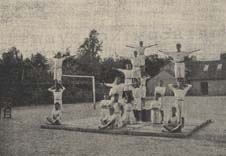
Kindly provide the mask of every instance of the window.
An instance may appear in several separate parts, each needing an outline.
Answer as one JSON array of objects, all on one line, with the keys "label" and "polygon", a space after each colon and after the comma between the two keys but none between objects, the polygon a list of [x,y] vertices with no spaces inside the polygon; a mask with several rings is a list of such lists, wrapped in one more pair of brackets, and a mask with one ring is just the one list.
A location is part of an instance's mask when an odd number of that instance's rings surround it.
[{"label": "window", "polygon": [[201,91],[202,95],[208,95],[208,82],[202,82],[200,83]]},{"label": "window", "polygon": [[203,71],[205,72],[208,71],[209,65],[206,64],[204,67]]},{"label": "window", "polygon": [[218,70],[222,70],[222,64],[218,64],[217,69]]}]

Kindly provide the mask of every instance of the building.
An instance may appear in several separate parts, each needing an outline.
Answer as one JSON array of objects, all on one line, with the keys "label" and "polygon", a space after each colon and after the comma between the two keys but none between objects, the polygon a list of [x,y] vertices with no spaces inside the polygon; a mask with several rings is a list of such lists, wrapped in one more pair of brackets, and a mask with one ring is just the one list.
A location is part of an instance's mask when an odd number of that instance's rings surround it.
[{"label": "building", "polygon": [[226,60],[222,60],[212,61],[201,61],[189,62],[187,65],[187,69],[188,67],[189,71],[187,75],[187,81],[193,86],[191,89],[190,93],[193,95],[198,95],[196,96],[204,95],[217,96],[221,96],[226,95]]},{"label": "building", "polygon": [[[225,55],[221,55],[221,59],[220,60],[210,61],[198,61],[192,60],[187,63],[186,64],[186,82],[192,84],[192,88],[191,89],[188,93],[189,95],[198,96],[202,96],[206,95],[213,96],[225,96],[226,94],[226,59]],[[176,81],[174,77],[174,65],[173,63],[169,63],[169,64],[165,66],[161,69],[160,73],[151,79],[147,82],[147,95],[151,96],[153,95],[155,86],[157,86],[159,80],[161,80],[164,82],[165,86],[170,83],[176,83]],[[169,95],[173,94],[169,90],[167,93]]]},{"label": "building", "polygon": [[166,95],[173,95],[172,91],[166,86],[169,84],[176,84],[176,80],[175,80],[174,76],[165,71],[161,71],[160,73],[148,81],[147,82],[147,96],[153,96],[154,94],[155,88],[158,84],[158,83],[160,80],[163,81],[163,86],[167,87],[166,88]]}]

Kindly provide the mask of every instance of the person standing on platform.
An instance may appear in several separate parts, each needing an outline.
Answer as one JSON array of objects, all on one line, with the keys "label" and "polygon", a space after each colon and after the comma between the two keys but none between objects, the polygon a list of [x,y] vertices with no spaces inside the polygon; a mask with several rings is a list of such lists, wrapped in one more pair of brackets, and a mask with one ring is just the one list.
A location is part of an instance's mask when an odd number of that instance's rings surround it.
[{"label": "person standing on platform", "polygon": [[134,99],[134,113],[136,118],[138,122],[138,123],[142,123],[142,91],[139,81],[135,79],[135,81],[133,85],[134,85],[134,89],[132,91]]},{"label": "person standing on platform", "polygon": [[159,50],[159,52],[168,57],[172,57],[173,59],[174,65],[174,69],[175,77],[177,81],[185,81],[185,57],[186,57],[195,52],[196,52],[200,51],[200,49],[191,51],[189,52],[183,52],[181,51],[181,47],[182,47],[180,43],[178,43],[177,45],[176,43],[177,52],[165,52],[161,50]]},{"label": "person standing on platform", "polygon": [[183,107],[185,98],[185,97],[187,93],[192,86],[193,85],[187,84],[182,83],[184,82],[178,82],[178,84],[176,86],[171,84],[168,85],[171,90],[173,91],[175,99],[175,104],[178,110],[178,118],[180,122],[182,119],[183,114],[182,116]]},{"label": "person standing on platform", "polygon": [[65,89],[61,84],[57,83],[55,88],[55,86],[54,86],[48,89],[48,91],[52,92],[53,94],[54,100],[54,104],[57,103],[61,104],[60,105],[61,110],[63,110],[63,108],[62,103],[63,105],[62,100],[62,96]]}]

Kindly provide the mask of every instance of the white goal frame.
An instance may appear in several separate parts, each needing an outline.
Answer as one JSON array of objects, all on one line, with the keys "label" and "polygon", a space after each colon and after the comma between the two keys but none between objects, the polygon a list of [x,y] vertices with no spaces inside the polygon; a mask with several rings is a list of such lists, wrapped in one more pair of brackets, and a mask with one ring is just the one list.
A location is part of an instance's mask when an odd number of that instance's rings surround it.
[{"label": "white goal frame", "polygon": [[70,77],[74,78],[72,77],[79,78],[85,78],[92,79],[92,87],[93,101],[93,108],[96,109],[96,94],[95,81],[95,77],[94,76],[90,76],[76,75],[61,75],[64,77]]}]

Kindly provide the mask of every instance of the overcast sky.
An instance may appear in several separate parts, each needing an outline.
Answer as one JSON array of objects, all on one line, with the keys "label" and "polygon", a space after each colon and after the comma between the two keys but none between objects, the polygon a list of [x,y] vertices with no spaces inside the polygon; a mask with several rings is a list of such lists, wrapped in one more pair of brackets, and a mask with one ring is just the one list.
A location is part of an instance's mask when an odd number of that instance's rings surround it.
[{"label": "overcast sky", "polygon": [[139,40],[143,40],[145,45],[156,43],[160,46],[146,50],[147,55],[155,52],[159,49],[166,49],[170,51],[175,50],[175,43],[181,42],[183,51],[190,50],[199,48],[203,50],[198,54],[207,58],[216,58],[221,52],[226,51],[226,0],[64,0],[0,0],[0,49],[7,49],[12,46],[15,46],[28,56],[33,52],[41,51],[50,58],[54,52],[70,47],[71,51],[75,51],[78,47],[88,35],[89,31],[94,28],[101,33],[100,37],[103,41],[104,50],[101,56],[107,56],[112,55],[116,52],[120,55],[129,55],[133,50],[124,47],[126,44],[137,45]]}]

